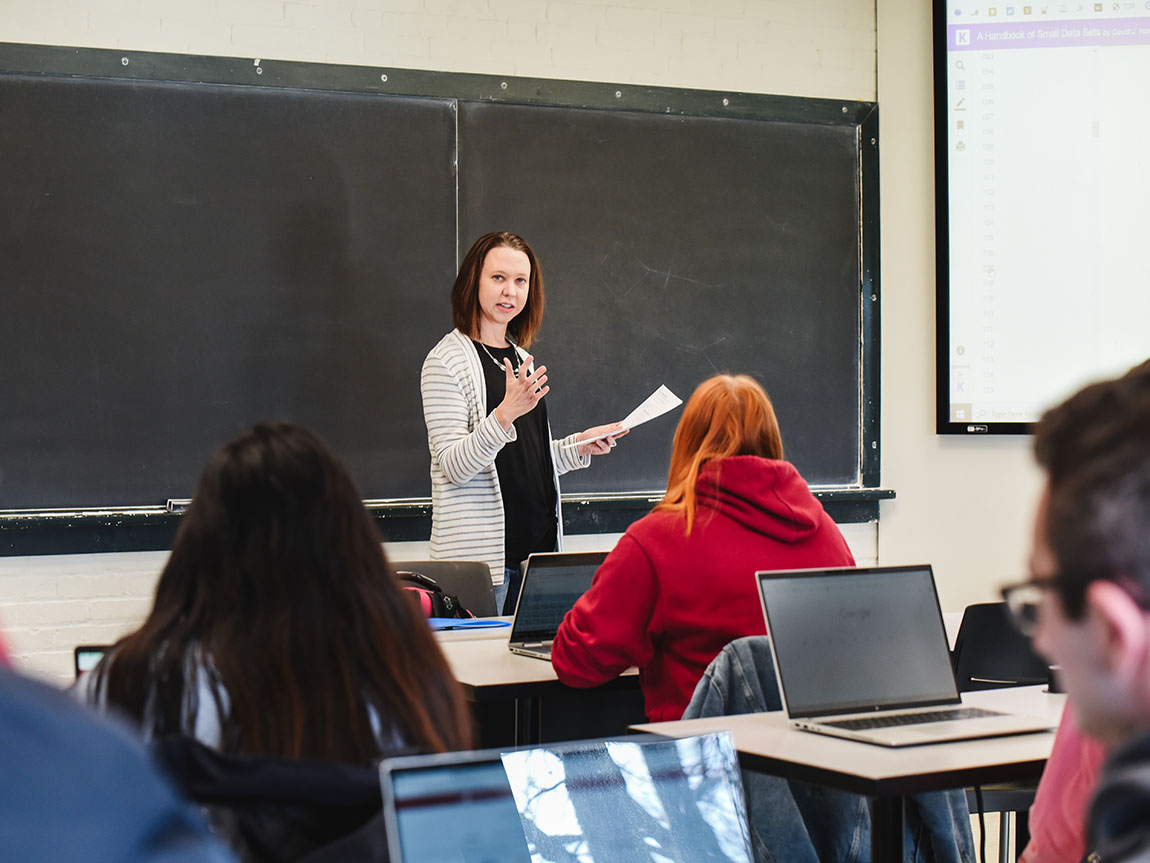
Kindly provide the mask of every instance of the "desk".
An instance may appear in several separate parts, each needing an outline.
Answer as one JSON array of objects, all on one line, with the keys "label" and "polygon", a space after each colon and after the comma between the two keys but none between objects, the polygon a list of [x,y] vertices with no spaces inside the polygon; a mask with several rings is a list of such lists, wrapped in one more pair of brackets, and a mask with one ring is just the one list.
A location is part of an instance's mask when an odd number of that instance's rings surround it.
[{"label": "desk", "polygon": [[[902,860],[905,797],[916,793],[1000,782],[1038,779],[1051,750],[1054,732],[905,747],[893,749],[790,729],[783,712],[776,712],[636,725],[632,729],[676,738],[723,730],[731,731],[744,768],[872,797],[872,861]],[[1044,685],[964,693],[964,703],[1046,717],[1054,729],[1060,718],[1065,695],[1046,693]]]},{"label": "desk", "polygon": [[[503,702],[514,705],[514,744],[543,743],[543,719],[544,699],[577,695],[586,704],[616,697],[628,708],[639,707],[638,713],[624,718],[612,733],[618,733],[630,722],[642,716],[637,670],[631,669],[615,680],[601,686],[588,689],[573,689],[559,681],[551,663],[511,653],[507,646],[508,628],[494,630],[503,634],[501,638],[478,638],[441,641],[441,647],[468,700],[478,705]],[[587,734],[576,732],[575,737],[608,736],[589,724]]]}]

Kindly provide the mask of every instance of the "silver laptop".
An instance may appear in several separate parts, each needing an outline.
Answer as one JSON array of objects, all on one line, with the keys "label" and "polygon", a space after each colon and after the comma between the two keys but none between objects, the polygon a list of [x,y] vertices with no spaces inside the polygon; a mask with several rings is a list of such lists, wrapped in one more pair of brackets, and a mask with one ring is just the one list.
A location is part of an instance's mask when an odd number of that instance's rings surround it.
[{"label": "silver laptop", "polygon": [[595,571],[607,556],[607,552],[559,553],[532,553],[525,567],[509,640],[509,649],[514,653],[550,662],[552,642],[565,615],[590,587]]},{"label": "silver laptop", "polygon": [[1051,724],[1044,719],[962,706],[952,670],[946,634],[930,565],[757,573],[783,704],[793,728],[887,746],[901,746],[1049,730]]},{"label": "silver laptop", "polygon": [[386,759],[379,768],[385,827],[392,863],[523,863],[579,859],[591,863],[662,860],[671,863],[696,863],[701,860],[752,863],[748,826],[737,756],[730,734],[724,733],[672,740],[651,735],[611,740],[581,741],[508,751],[490,750]]}]

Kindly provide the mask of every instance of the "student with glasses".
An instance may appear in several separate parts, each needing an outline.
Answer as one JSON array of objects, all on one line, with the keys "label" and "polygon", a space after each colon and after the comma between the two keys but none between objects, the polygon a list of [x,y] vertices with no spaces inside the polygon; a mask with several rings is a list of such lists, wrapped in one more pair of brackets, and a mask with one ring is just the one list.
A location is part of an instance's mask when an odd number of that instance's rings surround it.
[{"label": "student with glasses", "polygon": [[[1150,360],[1123,377],[1089,386],[1043,416],[1035,432],[1035,454],[1047,480],[1037,511],[1028,581],[1004,587],[1002,594],[1014,622],[1056,669],[1070,698],[1031,811],[1032,840],[1020,859],[1025,863],[1061,860],[1123,861],[1150,860],[1150,400]],[[1086,801],[1097,784],[1088,818]]]}]

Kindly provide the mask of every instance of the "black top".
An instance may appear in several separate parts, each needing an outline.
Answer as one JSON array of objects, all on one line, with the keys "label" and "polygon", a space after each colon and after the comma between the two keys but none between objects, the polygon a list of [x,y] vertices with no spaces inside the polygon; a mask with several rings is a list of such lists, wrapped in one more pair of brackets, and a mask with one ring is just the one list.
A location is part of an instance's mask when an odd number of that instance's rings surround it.
[{"label": "black top", "polygon": [[[496,458],[496,467],[502,495],[505,521],[505,566],[517,569],[522,561],[533,552],[555,551],[557,544],[557,495],[550,449],[550,437],[545,399],[541,399],[532,410],[514,421],[517,439],[505,445]],[[517,371],[522,361],[513,347],[495,348],[474,342],[484,374],[488,412],[500,404],[506,394],[506,374],[502,361],[508,358]]]}]

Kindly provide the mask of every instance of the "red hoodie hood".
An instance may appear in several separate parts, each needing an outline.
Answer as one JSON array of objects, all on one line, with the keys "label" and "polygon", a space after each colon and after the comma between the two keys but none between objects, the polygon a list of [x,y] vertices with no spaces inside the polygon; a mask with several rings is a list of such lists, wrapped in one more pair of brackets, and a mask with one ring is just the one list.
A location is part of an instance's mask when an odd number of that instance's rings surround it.
[{"label": "red hoodie hood", "polygon": [[[793,465],[785,461],[747,455],[730,457],[709,462],[700,470],[696,486],[696,493],[699,507],[717,510],[749,529],[786,543],[795,543],[806,539],[816,530],[824,516],[823,508]],[[703,512],[696,517],[706,517]]]}]

